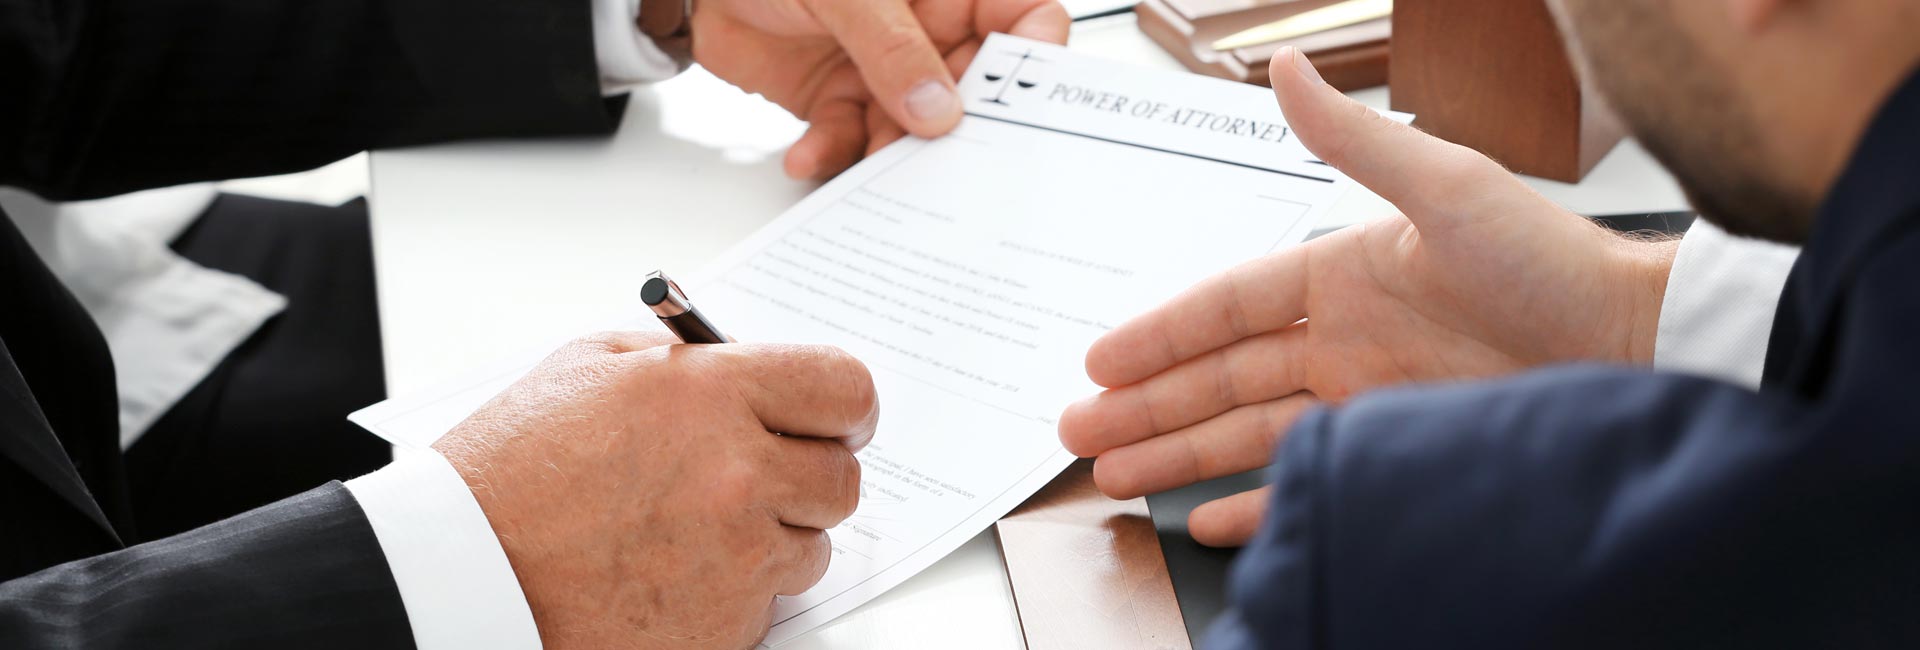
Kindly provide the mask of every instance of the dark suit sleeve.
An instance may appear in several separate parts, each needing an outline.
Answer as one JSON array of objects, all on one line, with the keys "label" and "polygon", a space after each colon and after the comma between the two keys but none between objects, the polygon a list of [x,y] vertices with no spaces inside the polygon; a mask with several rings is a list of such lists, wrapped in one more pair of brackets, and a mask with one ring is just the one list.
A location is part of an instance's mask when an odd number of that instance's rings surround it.
[{"label": "dark suit sleeve", "polygon": [[0,185],[16,185],[55,199],[94,197],[191,181],[264,175],[312,168],[363,150],[473,137],[603,133],[616,123],[599,91],[588,0],[0,0]]},{"label": "dark suit sleeve", "polygon": [[337,482],[188,533],[53,567],[0,584],[0,648],[411,648],[413,641],[405,610],[373,531],[350,493]]},{"label": "dark suit sleeve", "polygon": [[1231,582],[1232,611],[1210,631],[1210,648],[1541,648],[1912,647],[1920,632],[1910,608],[1920,598],[1915,507],[1916,459],[1910,426],[1852,412],[1821,413],[1788,398],[1693,378],[1584,367],[1549,371],[1502,383],[1386,392],[1306,417],[1290,431],[1272,469],[1276,491],[1259,534],[1238,560]]}]

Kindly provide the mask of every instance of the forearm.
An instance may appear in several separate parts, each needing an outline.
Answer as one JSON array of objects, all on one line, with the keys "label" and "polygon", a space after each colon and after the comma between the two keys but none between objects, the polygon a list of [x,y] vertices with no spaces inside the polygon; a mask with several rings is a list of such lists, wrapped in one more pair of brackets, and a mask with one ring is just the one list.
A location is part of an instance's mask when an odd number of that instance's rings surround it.
[{"label": "forearm", "polygon": [[1627,329],[1624,359],[1632,365],[1651,365],[1654,361],[1664,296],[1668,293],[1671,270],[1682,240],[1677,236],[1648,236],[1637,233],[1613,234],[1612,257],[1619,270],[1616,276],[1626,297],[1623,312]]},{"label": "forearm", "polygon": [[375,536],[351,495],[340,484],[332,484],[206,527],[124,550],[56,566],[0,584],[0,648],[362,647],[371,648],[413,647],[406,612]]},{"label": "forearm", "polygon": [[1609,247],[1612,271],[1606,275],[1621,288],[1623,308],[1619,309],[1626,345],[1617,360],[1658,369],[1707,375],[1751,387],[1757,386],[1778,295],[1799,251],[1776,243],[1733,237],[1711,224],[1698,220],[1684,237],[1631,233],[1611,236]]},{"label": "forearm", "polygon": [[1893,440],[1893,430],[1859,430],[1809,406],[1698,378],[1578,367],[1548,371],[1500,383],[1378,393],[1302,419],[1289,433],[1273,468],[1274,495],[1260,533],[1236,564],[1232,598],[1235,614],[1209,637],[1212,648],[1333,648],[1408,647],[1438,638],[1473,647],[1732,647],[1805,645],[1814,640],[1790,636],[1814,629],[1910,629],[1897,605],[1885,602],[1858,607],[1876,587],[1911,583],[1912,564],[1890,561],[1909,553],[1901,533],[1887,533],[1883,511],[1856,504],[1892,502],[1905,460],[1858,456],[1863,440]]},{"label": "forearm", "polygon": [[10,52],[0,58],[12,97],[0,107],[0,184],[19,185],[56,199],[97,196],[188,181],[258,175],[310,168],[361,150],[482,136],[515,136],[606,132],[615,123],[602,98],[596,67],[590,4],[585,0],[482,1],[418,0],[311,3],[271,0],[236,3],[219,0],[75,0],[48,7],[48,0],[0,0],[0,45]]}]

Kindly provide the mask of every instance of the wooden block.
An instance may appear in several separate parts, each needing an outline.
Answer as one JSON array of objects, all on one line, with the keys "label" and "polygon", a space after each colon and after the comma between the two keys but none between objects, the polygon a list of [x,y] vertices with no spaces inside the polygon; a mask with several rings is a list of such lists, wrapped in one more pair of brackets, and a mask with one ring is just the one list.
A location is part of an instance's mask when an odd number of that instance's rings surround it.
[{"label": "wooden block", "polygon": [[1344,90],[1378,86],[1387,82],[1391,20],[1381,19],[1262,45],[1216,52],[1210,44],[1223,37],[1305,11],[1327,6],[1339,0],[1146,0],[1135,7],[1139,29],[1193,72],[1261,85],[1270,85],[1267,64],[1282,46],[1292,45],[1307,53],[1329,83]]},{"label": "wooden block", "polygon": [[1192,650],[1145,499],[1114,501],[1100,494],[1093,484],[1090,462],[1082,459],[995,526],[1006,565],[1028,650]]},{"label": "wooden block", "polygon": [[1576,183],[1623,137],[1624,131],[1595,93],[1578,79],[1564,49],[1560,35],[1543,0],[1396,0],[1390,69],[1392,109],[1416,114],[1416,125],[1437,136],[1479,150],[1520,173]]}]

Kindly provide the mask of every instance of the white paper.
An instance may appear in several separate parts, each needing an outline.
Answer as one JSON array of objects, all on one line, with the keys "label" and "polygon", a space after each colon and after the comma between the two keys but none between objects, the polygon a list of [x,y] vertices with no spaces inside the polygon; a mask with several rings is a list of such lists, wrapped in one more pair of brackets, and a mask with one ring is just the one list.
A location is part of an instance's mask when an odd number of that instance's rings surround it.
[{"label": "white paper", "polygon": [[[1210,274],[1300,240],[1350,183],[1297,144],[1266,89],[1208,78],[1104,63],[1046,44],[996,34],[988,40],[959,86],[970,114],[953,134],[934,141],[909,139],[890,146],[829,183],[684,283],[690,296],[720,328],[740,340],[828,343],[847,349],[871,367],[881,400],[880,432],[863,453],[862,505],[851,519],[831,532],[836,554],[822,583],[804,594],[782,600],[767,644],[778,644],[823,624],[886,591],[944,556],[1034,493],[1072,461],[1056,438],[1056,417],[1068,403],[1098,390],[1084,375],[1084,351],[1097,336]],[[421,396],[389,401],[354,414],[353,420],[399,445],[427,445],[538,361],[535,353]],[[651,329],[660,326],[636,303],[625,327]]]}]

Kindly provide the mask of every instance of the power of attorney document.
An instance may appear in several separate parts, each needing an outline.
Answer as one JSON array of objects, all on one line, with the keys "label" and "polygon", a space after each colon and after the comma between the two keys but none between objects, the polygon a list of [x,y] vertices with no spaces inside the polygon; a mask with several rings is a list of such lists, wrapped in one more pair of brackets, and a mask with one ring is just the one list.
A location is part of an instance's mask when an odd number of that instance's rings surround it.
[{"label": "power of attorney document", "polygon": [[[1186,74],[1134,68],[1095,60],[1052,45],[997,34],[989,38],[959,86],[969,114],[952,134],[935,140],[907,139],[891,145],[830,182],[682,284],[707,316],[738,340],[825,343],[846,349],[870,366],[882,404],[878,435],[862,453],[862,502],[852,518],[831,531],[835,555],[817,587],[781,601],[766,645],[777,645],[846,613],[933,564],[1033,494],[1074,460],[1057,440],[1056,419],[1066,405],[1099,390],[1084,374],[1085,350],[1102,333],[1213,273],[1302,240],[1351,182],[1301,147],[1265,88]],[[537,353],[418,396],[391,400],[355,413],[352,420],[402,446],[427,446],[538,362]],[[653,329],[661,327],[636,298],[630,317],[615,327]]]}]

